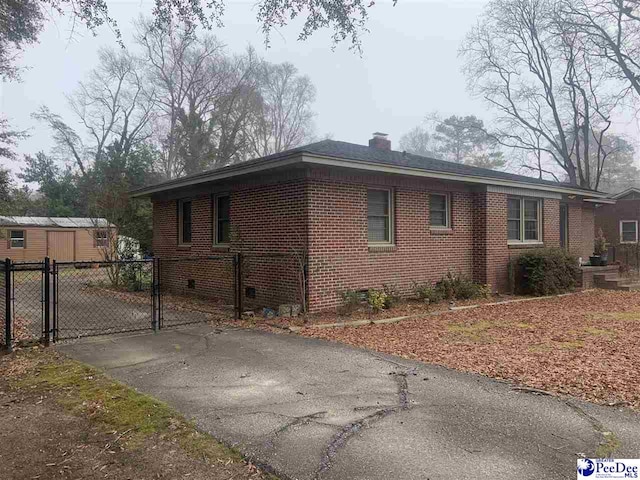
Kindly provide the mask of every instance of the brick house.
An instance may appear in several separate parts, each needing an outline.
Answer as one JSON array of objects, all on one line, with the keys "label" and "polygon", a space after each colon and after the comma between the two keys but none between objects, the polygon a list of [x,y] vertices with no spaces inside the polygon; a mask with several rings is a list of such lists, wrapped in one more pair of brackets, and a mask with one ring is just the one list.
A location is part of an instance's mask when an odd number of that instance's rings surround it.
[{"label": "brick house", "polygon": [[601,228],[607,241],[611,246],[616,247],[623,245],[637,244],[639,240],[638,225],[640,218],[640,189],[636,188],[630,188],[622,192],[610,196],[611,202],[599,205],[595,212],[595,225],[596,229]]},{"label": "brick house", "polygon": [[[410,294],[412,282],[437,282],[449,271],[458,272],[501,292],[508,289],[508,260],[524,249],[543,246],[564,247],[582,258],[593,253],[594,205],[606,195],[565,184],[464,165],[391,150],[391,144],[384,134],[375,134],[367,146],[326,140],[266,157],[170,181],[133,192],[134,197],[148,196],[153,200],[153,251],[157,257],[199,256],[240,252],[248,254],[285,252],[303,248],[308,254],[307,298],[310,312],[336,307],[341,302],[339,293],[348,289],[360,290],[392,284],[405,294]],[[289,300],[295,295],[295,274],[282,270],[265,285],[266,271],[257,266],[244,283],[265,304]],[[172,272],[172,281],[182,284],[191,276],[203,280],[203,294],[214,289],[226,276],[195,265],[186,272]]]}]

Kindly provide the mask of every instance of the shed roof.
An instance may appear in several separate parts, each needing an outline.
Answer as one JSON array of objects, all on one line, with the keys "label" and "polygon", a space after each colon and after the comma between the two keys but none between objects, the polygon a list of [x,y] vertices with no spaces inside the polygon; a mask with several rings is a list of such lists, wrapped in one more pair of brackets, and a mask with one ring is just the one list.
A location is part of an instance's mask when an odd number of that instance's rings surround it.
[{"label": "shed roof", "polygon": [[0,226],[43,227],[70,228],[99,228],[114,227],[114,225],[109,223],[107,219],[103,218],[62,217],[40,217],[18,216],[0,216]]}]

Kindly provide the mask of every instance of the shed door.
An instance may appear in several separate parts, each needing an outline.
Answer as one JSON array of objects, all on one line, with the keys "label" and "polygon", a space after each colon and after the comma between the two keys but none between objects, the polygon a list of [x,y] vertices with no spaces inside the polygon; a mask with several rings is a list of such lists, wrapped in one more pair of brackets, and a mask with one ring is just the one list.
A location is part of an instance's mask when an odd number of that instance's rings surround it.
[{"label": "shed door", "polygon": [[47,231],[48,251],[48,255],[52,260],[61,261],[74,261],[75,241],[75,231]]}]

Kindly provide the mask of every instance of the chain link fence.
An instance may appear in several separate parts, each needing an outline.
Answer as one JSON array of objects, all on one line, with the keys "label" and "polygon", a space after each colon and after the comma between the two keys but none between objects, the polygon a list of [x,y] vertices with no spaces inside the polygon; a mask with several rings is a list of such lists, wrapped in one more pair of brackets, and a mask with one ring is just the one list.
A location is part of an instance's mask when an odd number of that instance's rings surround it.
[{"label": "chain link fence", "polygon": [[153,260],[128,260],[124,261],[82,263],[74,262],[53,262],[54,292],[54,313],[53,317],[54,339],[66,339],[86,336],[146,330],[152,328],[153,316],[152,287],[153,281]]},{"label": "chain link fence", "polygon": [[306,268],[297,256],[283,254],[228,254],[194,258],[163,258],[101,262],[50,262],[48,258],[41,262],[0,262],[0,317],[3,333],[0,343],[9,348],[15,343],[69,339],[90,336],[164,328],[194,323],[228,320],[241,317],[243,311],[267,308],[273,315],[281,304],[304,304]]},{"label": "chain link fence", "polygon": [[215,256],[184,258],[159,258],[156,263],[159,285],[159,300],[160,328],[209,321],[228,319],[233,317],[237,309],[237,256],[231,255],[217,255]]}]

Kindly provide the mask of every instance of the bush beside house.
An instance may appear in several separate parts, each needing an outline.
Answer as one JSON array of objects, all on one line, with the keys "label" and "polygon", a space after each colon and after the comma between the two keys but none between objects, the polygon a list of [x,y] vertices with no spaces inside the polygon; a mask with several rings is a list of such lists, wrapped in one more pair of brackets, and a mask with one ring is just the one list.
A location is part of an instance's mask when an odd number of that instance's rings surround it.
[{"label": "bush beside house", "polygon": [[577,257],[560,248],[545,248],[528,251],[515,260],[515,290],[520,293],[540,296],[564,293],[573,290],[576,286],[580,270]]}]

